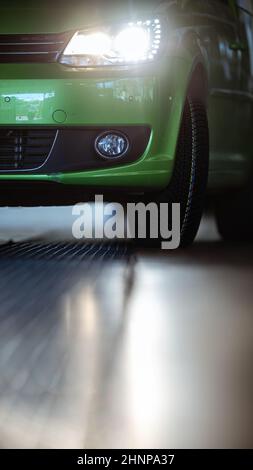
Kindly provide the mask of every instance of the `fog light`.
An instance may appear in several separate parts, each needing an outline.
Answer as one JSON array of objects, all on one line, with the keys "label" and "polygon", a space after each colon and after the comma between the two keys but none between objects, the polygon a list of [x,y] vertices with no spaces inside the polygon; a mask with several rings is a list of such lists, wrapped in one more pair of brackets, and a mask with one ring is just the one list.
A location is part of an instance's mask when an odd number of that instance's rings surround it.
[{"label": "fog light", "polygon": [[107,159],[115,159],[123,157],[129,149],[129,143],[128,139],[124,134],[117,132],[104,132],[98,136],[95,142],[95,150],[102,158]]}]

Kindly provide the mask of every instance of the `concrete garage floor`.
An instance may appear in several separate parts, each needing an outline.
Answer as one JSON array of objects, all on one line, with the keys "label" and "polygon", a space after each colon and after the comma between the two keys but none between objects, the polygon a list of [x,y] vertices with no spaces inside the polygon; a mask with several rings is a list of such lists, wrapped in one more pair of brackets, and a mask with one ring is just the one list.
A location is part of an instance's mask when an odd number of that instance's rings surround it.
[{"label": "concrete garage floor", "polygon": [[[2,242],[12,239],[24,241],[32,239],[27,245],[0,246],[0,448],[110,448],[253,447],[253,365],[253,247],[226,245],[219,240],[212,219],[207,218],[203,221],[197,242],[190,250],[178,252],[134,252],[133,247],[122,245],[67,245],[67,250],[61,243],[50,245],[51,240],[69,238],[71,231],[71,209],[0,209],[0,238]],[[46,245],[37,245],[42,237]]]}]

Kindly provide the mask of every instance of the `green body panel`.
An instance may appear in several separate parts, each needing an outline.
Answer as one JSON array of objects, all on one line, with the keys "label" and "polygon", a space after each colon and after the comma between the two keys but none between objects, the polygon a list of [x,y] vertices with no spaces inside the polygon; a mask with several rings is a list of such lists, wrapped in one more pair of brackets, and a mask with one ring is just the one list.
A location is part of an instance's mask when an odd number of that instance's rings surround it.
[{"label": "green body panel", "polygon": [[[42,75],[47,76],[48,69],[53,77],[53,67],[40,65],[36,67],[29,65],[2,65],[2,80],[0,80],[0,125],[14,126],[21,125],[68,127],[100,125],[110,126],[143,124],[151,127],[152,131],[148,146],[143,156],[135,163],[101,170],[38,176],[29,174],[9,175],[0,175],[0,179],[32,180],[37,179],[49,180],[72,184],[98,185],[107,186],[163,187],[167,185],[172,171],[182,110],[191,61],[171,57],[159,64],[159,73],[154,73],[153,66],[121,71],[116,70],[107,77],[101,72],[93,74],[93,78],[87,78],[87,72],[78,72],[69,77],[68,70],[60,74],[58,69],[64,69],[59,65],[54,66],[56,78],[37,79]],[[64,111],[64,122],[56,123],[53,117],[56,110]],[[180,68],[182,72],[179,77],[175,72]],[[15,75],[17,79],[6,79]],[[5,102],[7,95],[10,101]],[[68,76],[62,78],[63,74]]]},{"label": "green body panel", "polygon": [[[152,131],[149,143],[144,154],[134,163],[96,170],[75,173],[35,174],[0,174],[0,180],[55,181],[66,184],[81,184],[89,186],[163,188],[169,183],[173,169],[182,112],[189,84],[196,78],[196,70],[201,70],[198,85],[202,79],[204,92],[200,97],[207,102],[211,142],[209,187],[213,189],[243,184],[252,160],[252,140],[250,131],[253,121],[253,71],[250,67],[249,51],[243,58],[241,52],[235,53],[230,48],[244,33],[232,7],[224,19],[224,25],[221,20],[225,7],[215,0],[212,4],[220,4],[221,11],[215,15],[208,1],[180,1],[164,4],[158,12],[167,18],[169,31],[166,49],[161,58],[149,65],[120,67],[111,67],[104,69],[75,69],[58,64],[0,64],[0,126],[46,126],[63,127],[90,126],[149,125]],[[128,20],[130,13],[126,5],[117,2],[117,7],[108,7],[102,16],[101,10],[91,8],[89,1],[85,3],[89,6],[61,8],[51,7],[45,3],[43,8],[29,8],[29,2],[19,1],[13,21],[13,11],[8,5],[0,7],[1,19],[0,34],[55,33],[76,30],[105,21],[113,15],[114,20]],[[136,3],[135,17],[147,18],[159,2]],[[221,51],[217,56],[216,46]]]}]

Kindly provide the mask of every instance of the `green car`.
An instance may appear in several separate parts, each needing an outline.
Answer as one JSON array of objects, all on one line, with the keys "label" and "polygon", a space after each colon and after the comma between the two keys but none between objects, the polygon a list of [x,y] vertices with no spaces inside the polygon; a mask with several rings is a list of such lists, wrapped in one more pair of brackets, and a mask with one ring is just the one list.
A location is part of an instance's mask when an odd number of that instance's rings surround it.
[{"label": "green car", "polygon": [[188,245],[193,241],[198,230],[207,191],[214,196],[219,229],[224,238],[253,237],[251,175],[253,144],[253,0],[217,0],[69,1],[1,0],[0,7],[0,184],[1,204],[54,204],[57,198],[69,202],[84,195],[107,193],[119,200],[123,197],[147,201],[181,203],[181,246]]}]

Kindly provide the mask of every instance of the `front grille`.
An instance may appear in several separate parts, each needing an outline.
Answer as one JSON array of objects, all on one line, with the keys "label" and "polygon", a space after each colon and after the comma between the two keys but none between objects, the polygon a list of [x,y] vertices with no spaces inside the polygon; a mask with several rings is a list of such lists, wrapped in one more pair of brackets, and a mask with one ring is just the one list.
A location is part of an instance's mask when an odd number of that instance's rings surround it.
[{"label": "front grille", "polygon": [[30,62],[34,63],[39,62],[55,62],[64,49],[72,34],[68,33],[62,33],[60,34],[32,34],[24,35],[20,34],[16,35],[0,35],[0,63],[23,63]]},{"label": "front grille", "polygon": [[0,171],[13,171],[32,170],[38,168],[43,165],[48,157],[54,143],[56,136],[57,130],[47,129],[40,130],[14,129],[0,129]]}]

